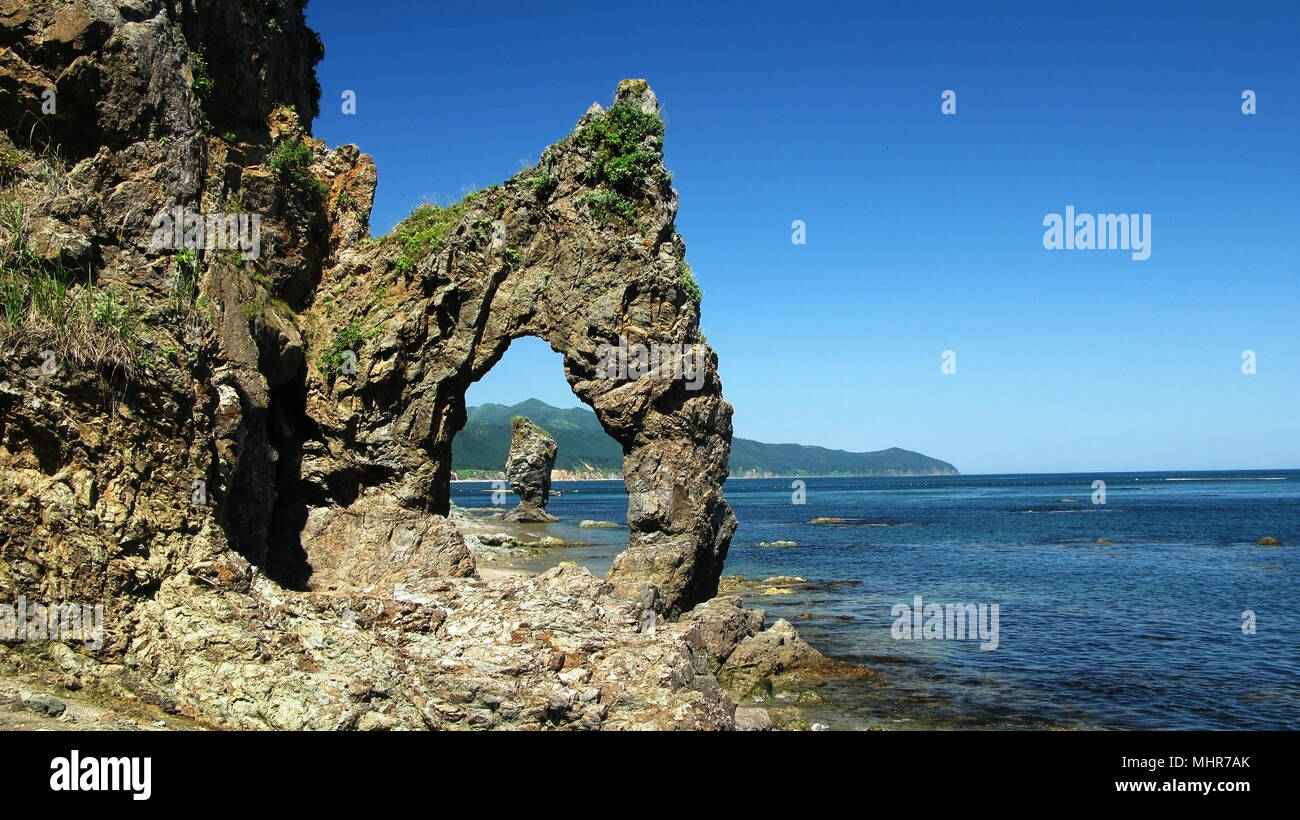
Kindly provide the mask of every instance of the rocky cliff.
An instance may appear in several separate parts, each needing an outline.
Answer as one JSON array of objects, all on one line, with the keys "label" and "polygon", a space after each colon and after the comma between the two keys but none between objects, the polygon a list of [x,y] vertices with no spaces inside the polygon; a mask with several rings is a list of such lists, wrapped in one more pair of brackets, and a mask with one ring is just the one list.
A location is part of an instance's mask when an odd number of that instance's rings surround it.
[{"label": "rocky cliff", "polygon": [[[373,162],[351,145],[331,150],[307,133],[319,96],[313,68],[324,52],[297,3],[244,0],[0,0],[0,464],[0,600],[103,605],[103,641],[0,643],[0,666],[42,670],[68,686],[105,686],[217,725],[253,728],[339,728],[532,726],[731,728],[736,706],[713,677],[723,658],[763,622],[711,601],[736,521],[722,497],[732,426],[711,349],[690,388],[677,378],[612,379],[599,372],[601,344],[701,345],[699,299],[674,222],[678,200],[662,164],[663,126],[653,92],[642,80],[621,82],[611,108],[591,107],[568,136],[542,152],[540,164],[447,208],[423,206],[386,238],[371,240],[367,221],[377,178]],[[623,447],[630,542],[604,581],[569,566],[530,578],[482,579],[448,508],[452,438],[465,422],[464,392],[522,335],[538,335],[564,355],[566,379]]]}]

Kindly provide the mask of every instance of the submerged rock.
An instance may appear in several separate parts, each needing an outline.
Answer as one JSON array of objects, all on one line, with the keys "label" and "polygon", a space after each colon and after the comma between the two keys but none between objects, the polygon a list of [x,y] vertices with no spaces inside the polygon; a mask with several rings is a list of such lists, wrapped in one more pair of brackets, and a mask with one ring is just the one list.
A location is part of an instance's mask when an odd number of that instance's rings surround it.
[{"label": "submerged rock", "polygon": [[618,522],[609,521],[583,520],[577,526],[581,528],[589,528],[610,529],[617,528],[621,526]]},{"label": "submerged rock", "polygon": [[1256,544],[1260,546],[1282,546],[1284,545],[1282,541],[1275,537],[1267,536],[1259,539]]},{"label": "submerged rock", "polygon": [[718,671],[718,680],[728,692],[739,699],[748,699],[758,696],[769,696],[775,688],[804,688],[807,684],[831,677],[871,677],[874,673],[864,667],[827,657],[806,643],[786,620],[780,618],[768,629],[743,639]]},{"label": "submerged rock", "polygon": [[557,444],[550,434],[526,418],[517,416],[512,423],[512,439],[505,469],[510,488],[518,495],[520,502],[516,508],[506,513],[505,520],[515,522],[550,522],[558,520],[544,510],[552,493],[550,489],[551,475],[557,454]]},{"label": "submerged rock", "polygon": [[733,594],[739,592],[751,592],[764,595],[788,595],[808,586],[808,581],[800,576],[773,576],[760,580],[749,580],[740,575],[720,578],[720,594]]}]

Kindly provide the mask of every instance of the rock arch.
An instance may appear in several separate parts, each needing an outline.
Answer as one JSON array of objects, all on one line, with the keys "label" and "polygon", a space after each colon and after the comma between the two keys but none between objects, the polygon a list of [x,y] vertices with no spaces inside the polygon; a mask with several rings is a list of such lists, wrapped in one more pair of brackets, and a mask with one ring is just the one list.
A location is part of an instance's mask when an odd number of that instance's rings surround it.
[{"label": "rock arch", "polygon": [[[308,414],[320,428],[316,443],[304,448],[303,477],[318,508],[346,506],[361,498],[442,516],[448,513],[452,439],[466,422],[465,391],[499,361],[513,339],[536,335],[563,356],[565,379],[624,451],[624,480],[628,495],[629,544],[610,570],[608,581],[642,595],[646,581],[657,586],[655,608],[671,618],[714,595],[736,520],[721,491],[729,470],[732,407],[723,400],[716,355],[699,332],[699,299],[674,222],[679,201],[662,164],[662,125],[656,99],[645,81],[622,81],[609,112],[594,104],[568,137],[544,151],[539,164],[450,208],[419,212],[384,239],[343,249],[326,275],[308,321],[315,325],[306,389]],[[626,345],[675,345],[702,356],[702,372],[695,378],[600,378],[606,347]],[[343,346],[356,347],[356,373],[335,372]]]}]

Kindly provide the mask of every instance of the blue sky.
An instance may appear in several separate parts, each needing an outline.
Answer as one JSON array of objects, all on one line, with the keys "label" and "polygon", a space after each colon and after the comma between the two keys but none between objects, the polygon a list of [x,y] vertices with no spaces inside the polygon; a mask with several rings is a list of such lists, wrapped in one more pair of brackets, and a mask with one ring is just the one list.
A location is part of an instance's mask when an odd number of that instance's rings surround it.
[{"label": "blue sky", "polygon": [[[1299,467],[1300,458],[1300,160],[1295,143],[1300,130],[1300,6],[1294,3],[933,3],[370,3],[361,14],[353,4],[313,0],[307,18],[326,43],[316,135],[332,145],[356,142],[380,168],[372,231],[381,235],[423,200],[443,204],[510,176],[566,134],[593,100],[608,105],[619,78],[646,77],[660,99],[666,121],[665,159],[682,199],[677,224],[704,295],[702,325],[715,349],[738,437],[860,450],[900,446],[952,462],[964,473]],[[1084,213],[1151,213],[1152,253],[1145,262],[1118,250],[1045,250],[1043,218],[1069,205]],[[526,338],[470,393],[470,403],[538,398],[563,407],[578,404],[564,381],[559,353]],[[957,114],[942,115],[940,94],[956,91]],[[357,114],[339,110],[344,89],[357,92]],[[1241,373],[1242,350],[1256,352],[1257,373]],[[1256,92],[1257,114],[1241,113],[1244,89]],[[807,243],[791,243],[792,221],[806,222]],[[956,352],[956,374],[940,373],[945,350]]]}]

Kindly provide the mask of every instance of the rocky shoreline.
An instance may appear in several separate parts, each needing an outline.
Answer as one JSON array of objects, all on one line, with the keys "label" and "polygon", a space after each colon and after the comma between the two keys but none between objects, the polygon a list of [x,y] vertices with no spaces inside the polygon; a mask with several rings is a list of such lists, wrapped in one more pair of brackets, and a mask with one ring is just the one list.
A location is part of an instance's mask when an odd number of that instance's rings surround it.
[{"label": "rocky shoreline", "polygon": [[[871,677],[873,673],[862,666],[828,658],[807,644],[787,621],[780,619],[770,624],[763,609],[746,609],[739,594],[782,595],[810,586],[803,578],[777,577],[754,581],[738,576],[723,577],[719,596],[695,608],[681,620],[699,629],[707,650],[709,672],[716,677],[726,697],[734,701],[732,728],[746,730],[823,728],[809,719],[799,704],[825,702],[817,690],[826,679]],[[461,530],[484,578],[526,577],[534,574],[517,567],[519,559],[546,555],[563,559],[555,550],[589,545],[537,534],[531,527],[511,527],[496,510],[452,507],[450,517]],[[574,563],[560,560],[560,567],[579,569]]]},{"label": "rocky shoreline", "polygon": [[[117,712],[96,704],[128,704],[151,720],[130,716],[130,728],[348,729],[807,729],[812,725],[796,705],[827,678],[869,676],[866,669],[827,658],[807,645],[783,619],[768,626],[762,610],[746,610],[737,595],[716,596],[672,623],[654,614],[649,586],[631,598],[571,562],[539,574],[517,570],[492,542],[503,531],[524,549],[556,548],[522,532],[523,527],[453,509],[444,537],[462,542],[479,566],[470,577],[435,579],[410,574],[400,557],[391,556],[390,573],[361,590],[294,592],[283,589],[234,558],[211,576],[237,582],[218,596],[193,579],[162,593],[146,616],[156,619],[149,635],[136,642],[127,664],[103,664],[54,642],[0,648],[0,693],[16,691],[19,673],[43,684],[46,692],[34,700],[30,683],[8,702],[15,728],[34,728],[64,712],[45,696],[73,706],[64,728],[122,728]],[[140,674],[146,664],[161,672],[148,679]]]}]

